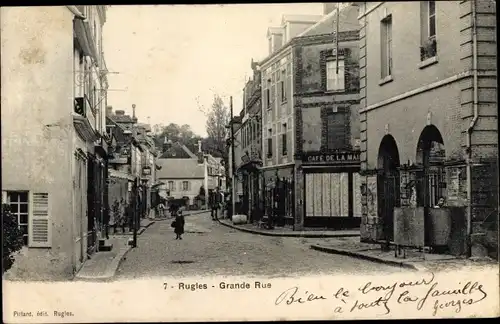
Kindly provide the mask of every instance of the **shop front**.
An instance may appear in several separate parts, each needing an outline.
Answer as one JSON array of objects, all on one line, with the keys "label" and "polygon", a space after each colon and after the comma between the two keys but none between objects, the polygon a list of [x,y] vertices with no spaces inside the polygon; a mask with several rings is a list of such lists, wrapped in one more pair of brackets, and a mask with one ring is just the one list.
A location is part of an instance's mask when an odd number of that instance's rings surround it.
[{"label": "shop front", "polygon": [[251,158],[246,155],[243,156],[246,158],[242,158],[242,163],[237,170],[238,176],[241,177],[242,183],[242,191],[241,208],[240,213],[247,215],[251,223],[257,222],[261,219],[263,214],[262,196],[260,189],[260,174],[262,163],[261,159]]},{"label": "shop front", "polygon": [[262,172],[262,176],[263,188],[262,192],[263,196],[263,207],[264,215],[267,215],[273,225],[278,226],[294,225],[294,208],[295,204],[294,199],[295,195],[294,184],[294,164],[283,167],[267,169]]},{"label": "shop front", "polygon": [[319,152],[306,152],[302,154],[301,161],[303,188],[303,205],[304,227],[319,227],[335,229],[358,228],[361,222],[361,205],[360,178],[359,174],[360,166],[360,154],[356,151],[340,151],[327,153]]}]

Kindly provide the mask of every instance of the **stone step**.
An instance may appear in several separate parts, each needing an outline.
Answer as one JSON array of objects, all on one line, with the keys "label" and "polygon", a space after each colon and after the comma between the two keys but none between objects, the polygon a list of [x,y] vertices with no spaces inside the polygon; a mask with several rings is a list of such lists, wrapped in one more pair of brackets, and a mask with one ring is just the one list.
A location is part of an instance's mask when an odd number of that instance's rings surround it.
[{"label": "stone step", "polygon": [[99,242],[99,251],[111,251],[113,248],[113,244],[112,244],[108,242],[104,239],[100,239]]}]

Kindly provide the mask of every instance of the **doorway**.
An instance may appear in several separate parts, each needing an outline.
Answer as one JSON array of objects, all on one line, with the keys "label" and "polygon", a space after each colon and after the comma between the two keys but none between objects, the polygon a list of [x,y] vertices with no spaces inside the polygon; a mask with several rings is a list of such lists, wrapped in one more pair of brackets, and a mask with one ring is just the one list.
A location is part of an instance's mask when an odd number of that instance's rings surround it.
[{"label": "doorway", "polygon": [[378,172],[377,176],[378,206],[378,217],[382,220],[383,228],[383,234],[384,240],[390,242],[394,240],[394,207],[400,207],[400,176],[399,172],[400,162],[398,149],[395,139],[390,135],[385,135],[382,139],[378,153]]}]

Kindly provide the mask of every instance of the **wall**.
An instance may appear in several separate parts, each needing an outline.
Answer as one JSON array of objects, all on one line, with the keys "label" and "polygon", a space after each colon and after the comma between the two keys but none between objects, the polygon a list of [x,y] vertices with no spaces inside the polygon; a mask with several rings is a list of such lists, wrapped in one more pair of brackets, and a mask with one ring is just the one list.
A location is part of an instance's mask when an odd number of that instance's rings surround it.
[{"label": "wall", "polygon": [[[390,134],[396,139],[401,163],[415,162],[417,142],[423,128],[431,123],[438,128],[443,136],[447,162],[466,163],[466,130],[473,118],[473,82],[471,69],[473,65],[472,38],[472,6],[475,2],[477,13],[478,53],[478,119],[471,137],[473,163],[479,163],[478,167],[472,169],[472,191],[473,219],[479,223],[489,216],[488,221],[497,221],[498,184],[496,180],[492,183],[487,179],[498,179],[497,159],[498,153],[498,140],[496,88],[496,64],[495,5],[487,1],[469,1],[451,2],[436,2],[437,24],[437,48],[436,63],[424,66],[421,62],[419,50],[420,38],[420,3],[384,3],[366,16],[360,15],[364,27],[361,31],[360,52],[361,84],[361,148],[362,170],[369,171],[377,167],[378,148],[383,135]],[[392,81],[380,83],[380,23],[385,7],[393,16],[393,62]],[[375,198],[375,208],[370,208],[365,193],[364,221],[372,219],[362,236],[374,238],[379,235],[373,228],[378,228]],[[367,175],[363,180],[365,186],[376,181],[374,175]],[[377,196],[376,185],[372,187],[373,197]],[[467,206],[467,201],[462,199],[460,205]],[[466,184],[466,177],[460,180]]]},{"label": "wall", "polygon": [[[293,162],[294,148],[295,143],[293,138],[294,130],[292,76],[293,72],[292,67],[292,58],[290,50],[286,49],[274,57],[273,57],[261,67],[262,75],[262,135],[262,150],[264,165],[267,167],[280,165]],[[286,69],[286,79],[285,83],[286,91],[286,100],[282,101],[277,80],[277,73],[282,78],[281,72]],[[281,139],[281,135],[284,131],[282,125],[287,123],[287,156],[282,155]],[[268,158],[268,145],[267,140],[270,136],[269,129],[272,129],[272,157]],[[267,106],[267,95],[268,81],[270,78],[272,87],[270,93],[270,107]]]},{"label": "wall", "polygon": [[[168,189],[168,181],[174,181],[174,190],[171,190],[169,196],[178,199],[180,199],[186,196],[190,198],[190,204],[194,204],[194,199],[199,193],[200,188],[204,183],[204,179],[178,179],[160,178],[159,181],[165,183],[166,185],[162,190]],[[182,181],[189,181],[190,185],[188,191],[182,191]]]},{"label": "wall", "polygon": [[[362,50],[362,54],[369,53],[366,57],[366,84],[367,106],[376,103],[422,86],[426,84],[450,77],[465,70],[459,56],[461,36],[460,30],[457,26],[457,22],[460,15],[460,6],[458,1],[436,1],[437,54],[439,63],[419,70],[421,37],[420,32],[420,2],[414,2],[386,2],[370,13],[366,18],[364,32],[368,35],[366,48]],[[392,82],[379,86],[381,78],[380,64],[381,60],[380,39],[380,22],[383,18],[385,8],[388,14],[392,14],[392,49],[393,65]]]},{"label": "wall", "polygon": [[5,7],[1,9],[2,51],[1,59],[2,71],[1,77],[2,163],[2,190],[30,190],[49,193],[49,210],[52,227],[52,249],[24,248],[21,255],[17,257],[11,274],[23,278],[68,278],[72,276],[71,254],[73,245],[71,219],[73,213],[72,196],[72,182],[70,162],[74,160],[71,140],[75,135],[71,113],[73,106],[73,55],[72,14],[64,7]]}]

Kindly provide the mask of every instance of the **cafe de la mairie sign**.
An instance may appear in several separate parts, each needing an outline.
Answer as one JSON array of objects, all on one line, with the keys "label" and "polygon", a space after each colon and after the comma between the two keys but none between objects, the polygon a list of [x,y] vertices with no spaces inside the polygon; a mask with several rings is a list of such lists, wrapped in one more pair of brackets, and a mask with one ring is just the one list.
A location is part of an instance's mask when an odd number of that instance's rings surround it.
[{"label": "cafe de la mairie sign", "polygon": [[355,165],[360,163],[360,152],[354,151],[339,151],[335,152],[304,152],[302,155],[302,160],[303,164],[312,165],[348,165],[353,164]]}]

